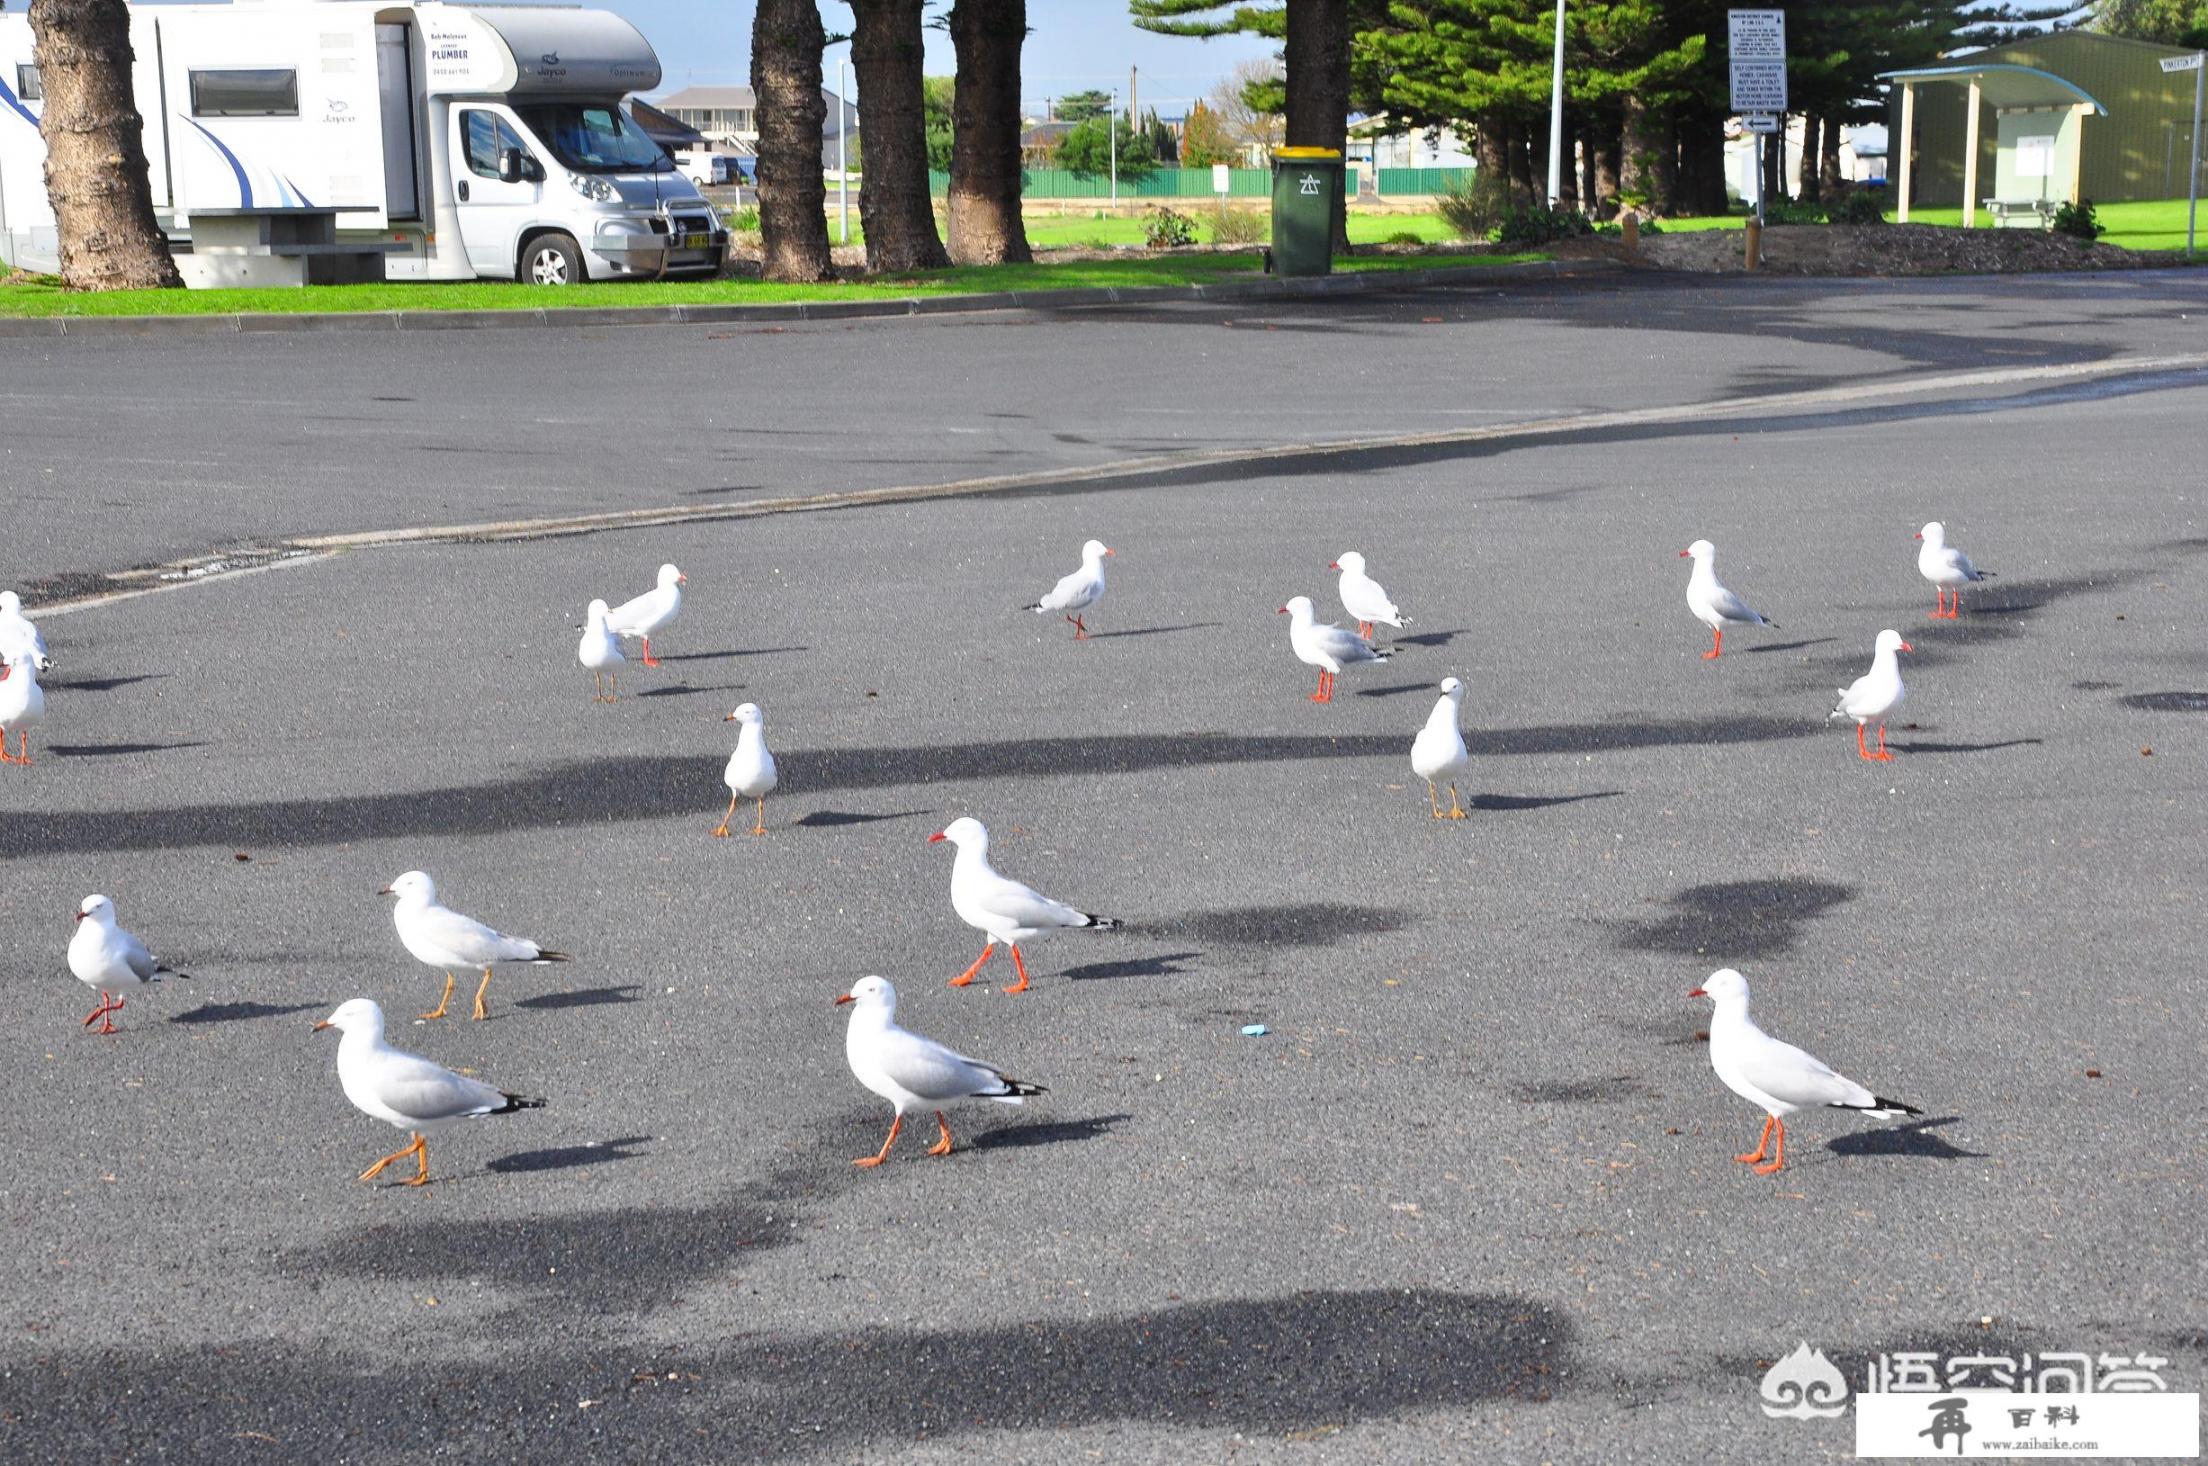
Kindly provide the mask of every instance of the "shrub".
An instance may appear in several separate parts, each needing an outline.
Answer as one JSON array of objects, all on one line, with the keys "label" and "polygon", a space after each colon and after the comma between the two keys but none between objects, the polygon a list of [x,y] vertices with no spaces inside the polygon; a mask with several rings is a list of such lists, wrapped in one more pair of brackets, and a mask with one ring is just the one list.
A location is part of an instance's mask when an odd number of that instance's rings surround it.
[{"label": "shrub", "polygon": [[726,211],[725,218],[728,229],[734,233],[757,233],[760,229],[760,216],[757,206],[747,206]]},{"label": "shrub", "polygon": [[2055,232],[2065,234],[2090,243],[2106,232],[2106,227],[2098,221],[2095,207],[2090,199],[2082,199],[2076,204],[2064,203],[2056,212],[2051,226]]},{"label": "shrub", "polygon": [[1400,230],[1387,235],[1381,243],[1393,246],[1423,246],[1426,242],[1423,236],[1413,230]]},{"label": "shrub", "polygon": [[1784,226],[1827,223],[1824,206],[1814,202],[1799,202],[1780,197],[1767,200],[1764,211],[1764,221],[1767,226]]},{"label": "shrub", "polygon": [[1267,211],[1249,208],[1221,209],[1210,225],[1212,243],[1223,245],[1248,244],[1266,242],[1270,237],[1271,221]]},{"label": "shrub", "polygon": [[1510,208],[1507,185],[1501,178],[1475,171],[1469,178],[1463,178],[1436,197],[1436,211],[1456,238],[1477,242],[1487,240]]},{"label": "shrub", "polygon": [[1885,199],[1881,190],[1864,187],[1849,190],[1828,212],[1830,223],[1856,225],[1879,224],[1885,222]]},{"label": "shrub", "polygon": [[1495,243],[1511,247],[1523,247],[1544,244],[1559,240],[1593,235],[1595,226],[1590,218],[1579,210],[1532,205],[1512,208],[1504,214],[1495,229]]},{"label": "shrub", "polygon": [[1194,244],[1196,240],[1194,221],[1185,215],[1161,205],[1153,214],[1146,227],[1145,241],[1147,248],[1158,249]]}]

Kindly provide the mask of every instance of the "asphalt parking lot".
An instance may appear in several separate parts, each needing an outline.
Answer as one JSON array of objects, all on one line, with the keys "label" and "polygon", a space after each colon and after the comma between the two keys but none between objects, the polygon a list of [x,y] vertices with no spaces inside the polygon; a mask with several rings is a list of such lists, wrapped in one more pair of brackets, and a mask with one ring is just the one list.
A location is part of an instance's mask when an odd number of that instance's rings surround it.
[{"label": "asphalt parking lot", "polygon": [[[535,468],[517,464],[507,340],[408,365],[412,342],[274,343],[46,344],[0,484],[36,528],[8,552],[17,582],[98,572],[290,535],[677,502],[668,485],[866,488],[1203,447],[1391,434],[1621,403],[1682,409],[1668,420],[1595,434],[1370,450],[1117,482],[538,539],[371,547],[50,618],[49,710],[28,769],[0,768],[0,970],[8,973],[0,1447],[10,1460],[1821,1460],[1850,1455],[1846,1422],[1766,1419],[1762,1368],[1805,1340],[1860,1379],[1879,1353],[2148,1352],[2188,1391],[2208,1367],[2200,883],[2208,573],[2199,368],[1702,420],[1694,403],[1781,388],[2208,350],[2208,282],[2142,279],[1546,290],[1508,302],[1437,294],[1247,314],[1189,311],[808,327],[738,343],[696,328],[590,334],[574,371],[771,360],[707,431],[633,382],[607,394],[668,451],[640,475],[599,430]],[[955,1155],[857,1170],[889,1119],[844,1067],[841,991],[868,972],[897,982],[907,1025],[1050,1088],[1023,1110],[967,1114]],[[316,1020],[353,995],[382,1001],[401,1045],[550,1103],[436,1137],[421,1192],[353,1180],[403,1138],[348,1106]],[[1723,964],[1746,972],[1762,1023],[1924,1116],[1895,1126],[1803,1115],[1777,1177],[1733,1164],[1762,1119],[1712,1076],[1691,987]],[[961,814],[986,821],[1003,871],[1126,925],[1037,941],[1028,993],[943,986],[980,948],[949,908],[950,855],[925,837]],[[400,948],[377,888],[408,867],[431,871],[449,903],[576,959],[497,975],[488,1022],[405,1023],[442,984]],[[430,440],[485,439],[469,468],[335,444],[297,406],[161,404],[153,382],[195,353],[329,406],[411,395]],[[1414,620],[1389,666],[1353,669],[1322,707],[1274,609],[1299,592],[1337,616],[1329,559],[1356,548]],[[130,997],[112,1039],[79,1030],[93,999],[62,965],[70,912],[92,890],[195,980]],[[662,560],[689,573],[685,612],[606,706],[573,656],[583,603],[643,591]],[[1888,625],[1913,641],[1892,765],[1865,765],[1828,709]],[[1443,675],[1465,679],[1471,818],[1432,822],[1406,754]],[[714,840],[732,706],[759,702],[783,774],[763,839]],[[1678,549],[1713,539],[1723,579],[1778,621],[1706,664]],[[1117,550],[1093,641],[1019,610],[1096,536]],[[1909,535],[1932,517],[1998,579],[1936,622]],[[856,362],[925,386],[852,392],[840,459],[793,397]],[[167,431],[196,467],[100,470],[93,454],[152,460]],[[1326,371],[1337,393],[1321,412],[1275,408]],[[73,419],[104,376],[115,414]],[[984,451],[952,441],[1002,411]]]}]

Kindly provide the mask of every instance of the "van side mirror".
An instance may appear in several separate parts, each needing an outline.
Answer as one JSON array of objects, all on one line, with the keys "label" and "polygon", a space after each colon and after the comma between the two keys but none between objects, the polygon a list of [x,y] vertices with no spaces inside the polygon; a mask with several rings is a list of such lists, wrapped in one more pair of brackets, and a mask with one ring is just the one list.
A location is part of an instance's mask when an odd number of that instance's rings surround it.
[{"label": "van side mirror", "polygon": [[524,181],[528,174],[528,161],[520,148],[508,148],[501,151],[499,158],[498,173],[501,182],[510,184]]}]

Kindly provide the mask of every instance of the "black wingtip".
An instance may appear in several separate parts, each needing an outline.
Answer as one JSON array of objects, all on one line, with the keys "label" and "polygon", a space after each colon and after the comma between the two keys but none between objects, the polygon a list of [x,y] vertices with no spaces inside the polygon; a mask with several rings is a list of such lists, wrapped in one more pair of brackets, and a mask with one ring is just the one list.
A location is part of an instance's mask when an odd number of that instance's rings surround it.
[{"label": "black wingtip", "polygon": [[528,1097],[516,1094],[501,1092],[507,1103],[500,1108],[487,1113],[494,1114],[506,1114],[524,1110],[546,1108],[547,1101],[541,1097]]},{"label": "black wingtip", "polygon": [[540,949],[539,954],[530,961],[537,963],[561,963],[573,960],[569,954],[552,950]]},{"label": "black wingtip", "polygon": [[1119,928],[1122,924],[1119,919],[1087,913],[1083,913],[1091,927],[1106,930]]},{"label": "black wingtip", "polygon": [[1024,611],[1040,612],[1043,609],[1040,603],[1029,603],[1018,608]]},{"label": "black wingtip", "polygon": [[1878,1108],[1897,1111],[1906,1115],[1921,1115],[1925,1112],[1919,1108],[1913,1106],[1874,1095],[1874,1101]]},{"label": "black wingtip", "polygon": [[1002,1095],[1025,1097],[1048,1093],[1046,1087],[1006,1077],[1001,1076],[1005,1087]]}]

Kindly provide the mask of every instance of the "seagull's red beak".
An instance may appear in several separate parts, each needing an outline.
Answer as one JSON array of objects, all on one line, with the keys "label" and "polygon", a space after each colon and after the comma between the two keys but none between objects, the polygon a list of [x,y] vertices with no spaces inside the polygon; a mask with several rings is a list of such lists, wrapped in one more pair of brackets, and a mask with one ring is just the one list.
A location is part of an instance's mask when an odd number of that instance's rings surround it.
[{"label": "seagull's red beak", "polygon": [[1691,557],[1691,550],[1681,550],[1678,557],[1683,558]]},{"label": "seagull's red beak", "polygon": [[1921,541],[1923,538],[1922,532],[1918,532],[1913,535],[1913,539]]},{"label": "seagull's red beak", "polygon": [[74,914],[73,920],[80,923],[88,913],[81,910]]},{"label": "seagull's red beak", "polygon": [[928,837],[927,843],[936,843],[944,841],[947,837],[946,832],[938,831]]},{"label": "seagull's red beak", "polygon": [[678,574],[677,584],[687,584],[687,574]]},{"label": "seagull's red beak", "polygon": [[1910,643],[1905,641],[1900,644],[1899,650],[1913,653],[1914,649]]},{"label": "seagull's red beak", "polygon": [[1690,991],[1687,995],[1690,998],[1706,998],[1708,995],[1705,989],[1698,986]]},{"label": "seagull's red beak", "polygon": [[1103,554],[1108,557],[1116,556],[1116,551],[1110,547],[1106,547]]},{"label": "seagull's red beak", "polygon": [[838,1006],[855,1002],[855,998],[851,993],[847,993],[835,999],[833,1005]]},{"label": "seagull's red beak", "polygon": [[329,1020],[325,1019],[317,1022],[313,1026],[312,1031],[318,1032],[335,1027]]},{"label": "seagull's red beak", "polygon": [[1328,568],[1331,569],[1338,570],[1341,568],[1337,560],[1333,562],[1329,562]]},{"label": "seagull's red beak", "polygon": [[378,895],[389,895],[394,893],[393,888],[387,885],[386,887],[380,888],[377,892]]},{"label": "seagull's red beak", "polygon": [[725,716],[723,720],[724,722],[737,720],[734,712],[731,713]]},{"label": "seagull's red beak", "polygon": [[1277,614],[1289,614],[1289,607],[1283,606],[1279,608]]}]

